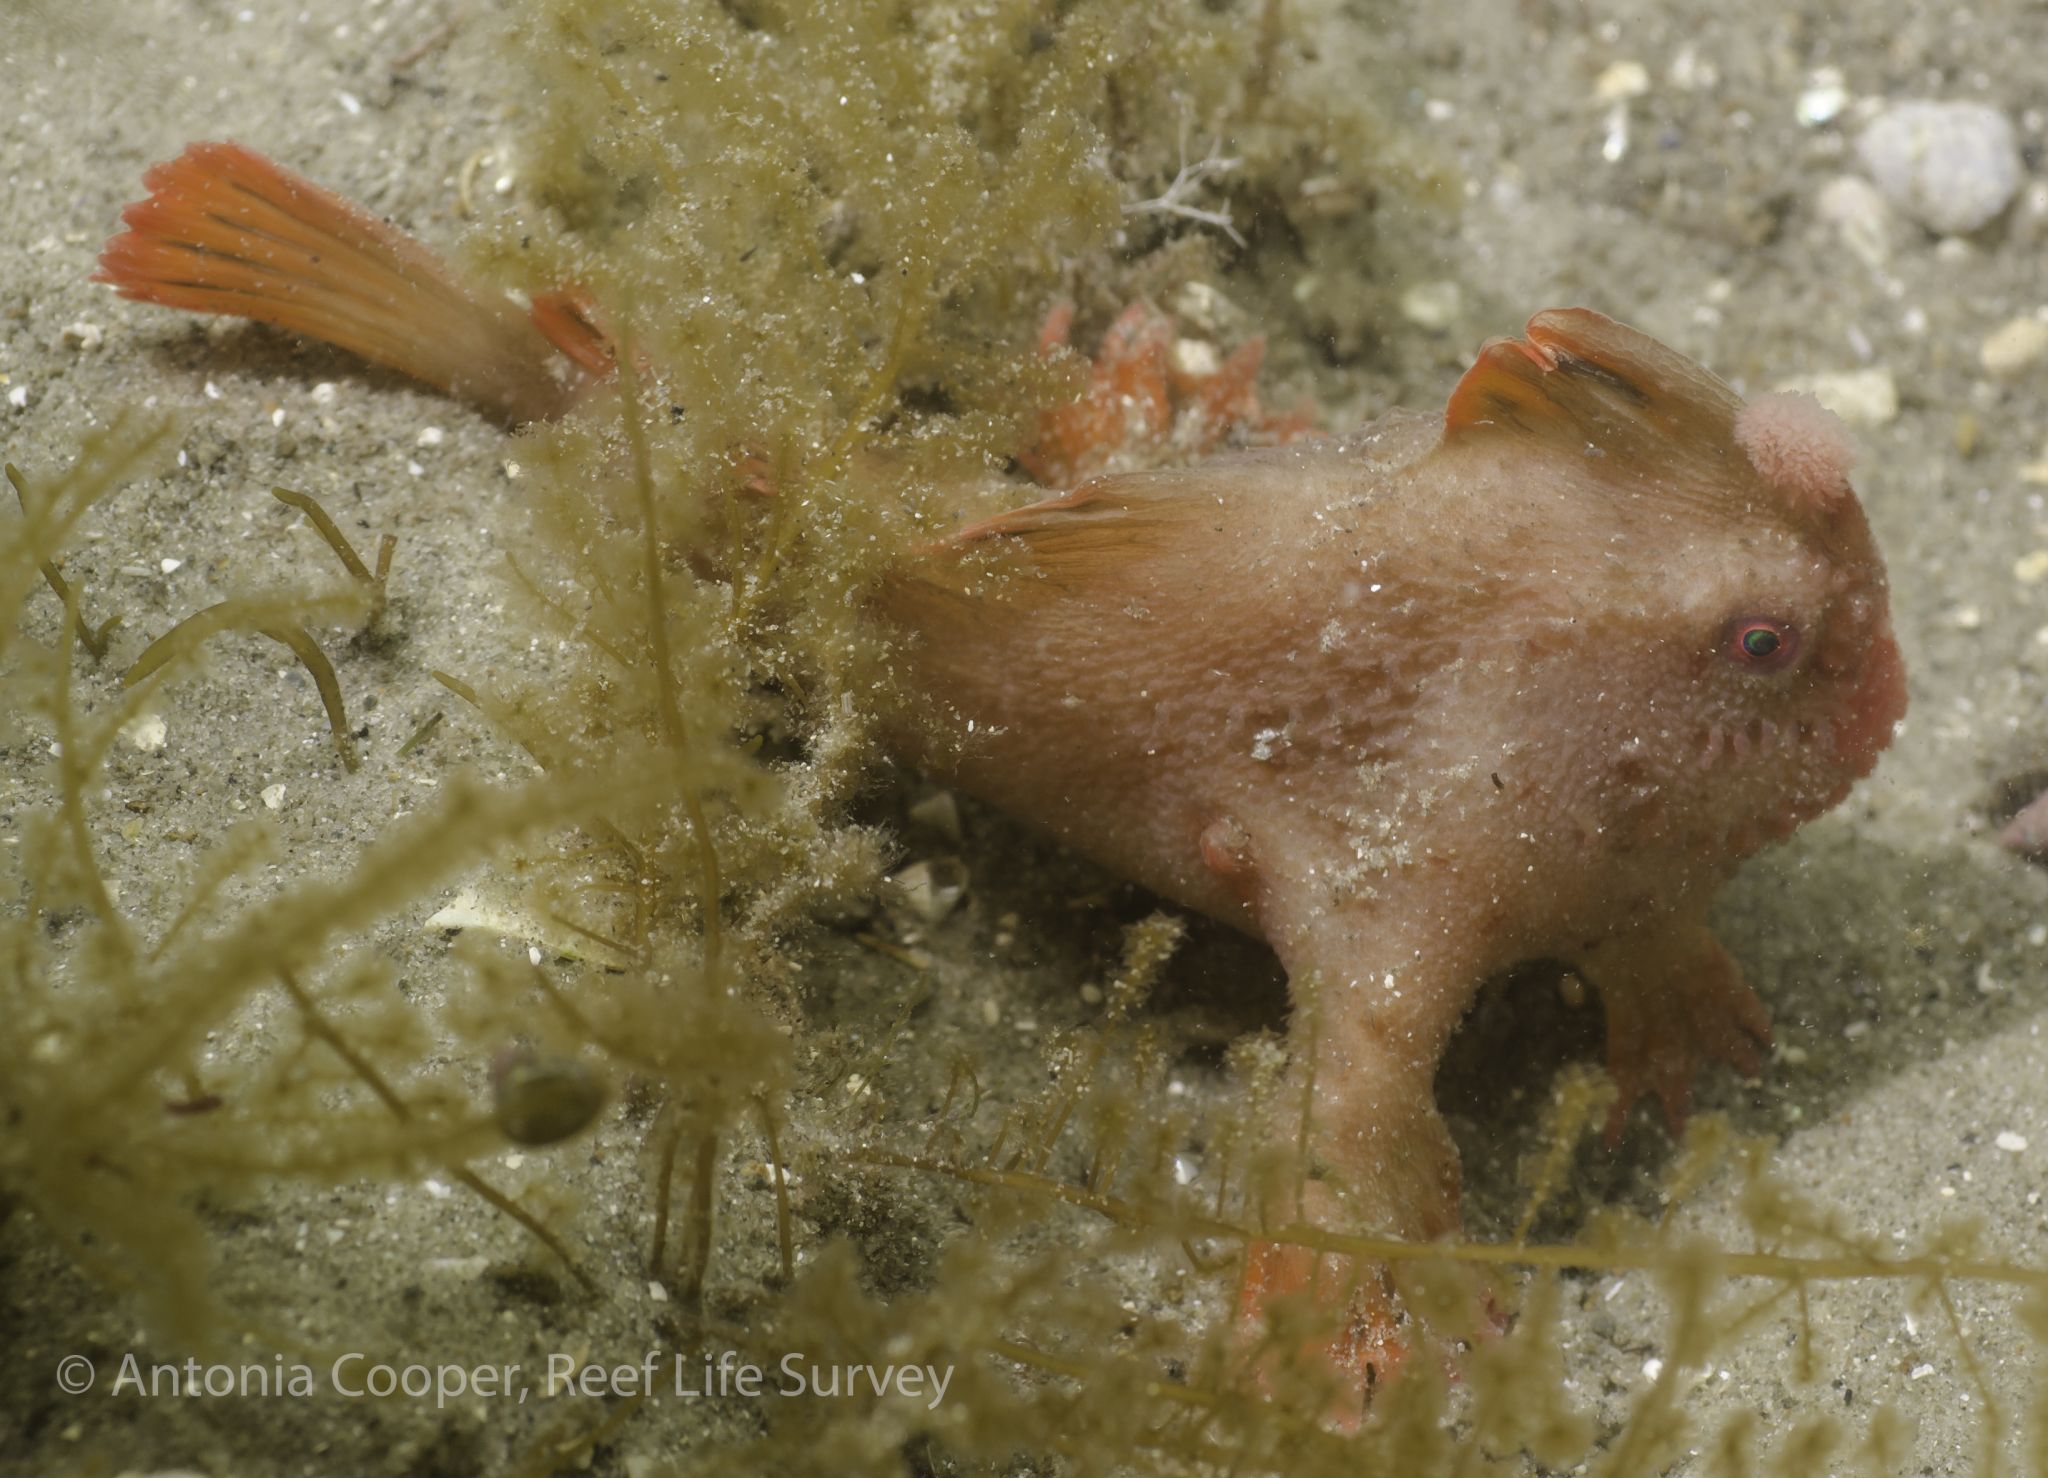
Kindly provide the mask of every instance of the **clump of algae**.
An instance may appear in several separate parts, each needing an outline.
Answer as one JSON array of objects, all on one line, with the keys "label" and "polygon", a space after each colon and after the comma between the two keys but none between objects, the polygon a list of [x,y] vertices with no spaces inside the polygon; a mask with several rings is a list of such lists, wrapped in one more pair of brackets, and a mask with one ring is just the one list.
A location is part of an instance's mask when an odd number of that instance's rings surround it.
[{"label": "clump of algae", "polygon": [[[279,842],[262,822],[224,825],[160,933],[141,937],[103,876],[104,760],[122,725],[201,656],[194,644],[126,690],[81,647],[106,638],[92,591],[47,580],[86,511],[165,451],[167,428],[126,422],[89,442],[69,470],[32,469],[20,536],[0,545],[0,744],[54,746],[6,868],[0,952],[0,1215],[25,1218],[183,1351],[291,1337],[215,1296],[207,1208],[282,1185],[445,1176],[508,1215],[589,1328],[653,1277],[674,1311],[635,1332],[674,1353],[953,1366],[948,1399],[774,1400],[734,1428],[684,1430],[678,1471],[947,1472],[1039,1464],[1090,1471],[1476,1472],[1498,1463],[1644,1474],[1701,1445],[1710,1471],[1749,1472],[1766,1459],[1749,1424],[1697,1432],[1683,1382],[1732,1343],[1793,1327],[1827,1280],[1888,1279],[1943,1304],[1959,1278],[2026,1289],[2032,1339],[2048,1338],[2043,1276],[1956,1245],[1901,1259],[1860,1243],[1740,1155],[1752,1248],[1728,1250],[1609,1215],[1568,1245],[1527,1242],[1599,1100],[1567,1079],[1520,1232],[1507,1243],[1413,1248],[1334,1228],[1255,1226],[1253,1185],[1287,1167],[1243,1132],[1277,1081],[1272,1043],[1241,1044],[1231,1087],[1176,1100],[1177,1052],[1145,1006],[1180,928],[1147,918],[1104,972],[1099,1021],[1053,1035],[1037,1071],[1003,1086],[972,1049],[941,1063],[923,1042],[924,986],[874,1003],[876,1047],[851,1051],[809,1036],[832,920],[865,915],[894,843],[867,815],[892,638],[867,616],[864,591],[926,532],[1001,498],[1007,466],[1074,373],[1034,349],[1036,323],[1062,292],[1102,305],[1219,263],[1216,220],[1164,209],[1191,146],[1245,161],[1200,208],[1262,246],[1258,202],[1373,189],[1341,164],[1370,119],[1291,74],[1283,5],[633,3],[528,7],[513,42],[545,84],[529,132],[530,203],[476,248],[508,282],[581,287],[621,351],[618,385],[522,445],[532,509],[503,577],[561,653],[545,671],[445,674],[447,685],[532,761],[517,782],[449,775],[437,803],[371,844],[346,876],[257,885]],[[1396,1267],[1424,1348],[1354,1440],[1326,1425],[1332,1383],[1299,1349],[1329,1332],[1326,1314],[1298,1307],[1260,1343],[1233,1340],[1226,1310],[1235,1263],[1254,1234],[1356,1253]],[[1649,1273],[1671,1303],[1664,1369],[1620,1420],[1602,1425],[1572,1392],[1557,1337],[1570,1277],[1584,1269]],[[548,929],[552,958],[465,941],[435,991],[402,993],[363,933],[380,918],[424,910],[481,867],[484,887]],[[493,1179],[500,1150],[578,1131],[603,1087],[642,1143],[639,1214],[608,1236],[567,1161],[515,1192]],[[499,1423],[506,1463],[536,1473],[603,1460],[665,1414],[648,1402],[561,1398]],[[1809,1421],[1767,1455],[1780,1471],[1894,1471],[1901,1438],[1882,1408],[1862,1422]],[[345,627],[372,614],[359,583],[238,605],[236,629]],[[1471,1353],[1454,1389],[1432,1353],[1470,1333],[1481,1286],[1519,1309],[1513,1332]],[[1678,1205],[1733,1152],[1707,1128],[1667,1188]],[[262,1012],[274,1025],[252,1056],[219,1062],[202,1043]],[[765,1165],[774,1211],[748,1218],[733,1205],[749,1158]],[[886,1265],[886,1242],[920,1235],[938,1250]],[[1981,1470],[1994,1471],[2005,1415],[1987,1417]],[[475,1068],[497,1056],[495,1105]]]}]

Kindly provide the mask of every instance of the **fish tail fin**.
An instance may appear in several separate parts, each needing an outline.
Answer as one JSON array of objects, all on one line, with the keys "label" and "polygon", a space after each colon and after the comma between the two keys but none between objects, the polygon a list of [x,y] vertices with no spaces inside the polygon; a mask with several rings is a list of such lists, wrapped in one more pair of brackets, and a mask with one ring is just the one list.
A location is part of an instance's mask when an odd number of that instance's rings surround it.
[{"label": "fish tail fin", "polygon": [[425,245],[346,200],[234,142],[200,142],[144,173],[147,197],[123,210],[124,231],[103,248],[94,280],[110,283],[124,297],[188,311],[246,317],[323,340],[472,402],[515,423],[559,415],[583,388],[577,376],[558,376],[550,338],[508,303],[486,301],[468,293]]}]

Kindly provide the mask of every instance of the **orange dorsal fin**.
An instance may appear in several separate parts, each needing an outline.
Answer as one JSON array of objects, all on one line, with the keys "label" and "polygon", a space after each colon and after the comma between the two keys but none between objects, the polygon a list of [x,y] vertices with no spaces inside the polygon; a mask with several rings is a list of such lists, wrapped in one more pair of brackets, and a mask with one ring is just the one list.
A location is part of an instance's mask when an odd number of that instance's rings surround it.
[{"label": "orange dorsal fin", "polygon": [[112,284],[122,296],[188,311],[246,317],[321,339],[473,402],[515,423],[550,417],[566,409],[582,386],[575,377],[558,375],[550,341],[509,303],[472,296],[426,246],[359,207],[236,143],[201,142],[144,173],[148,197],[122,212],[127,229],[104,247],[94,279]]},{"label": "orange dorsal fin", "polygon": [[1713,517],[1735,510],[1773,507],[1797,525],[1825,526],[1853,504],[1849,479],[1855,452],[1846,427],[1809,397],[1767,393],[1748,403],[1705,368],[1648,336],[1587,309],[1552,309],[1532,317],[1522,339],[1491,341],[1456,387],[1447,406],[1437,454],[1477,453],[1498,458],[1529,452],[1564,454],[1586,488],[1658,501],[1676,511]]},{"label": "orange dorsal fin", "polygon": [[960,566],[962,556],[979,552],[1022,559],[1048,583],[1061,588],[1127,583],[1134,571],[1194,547],[1209,549],[1232,543],[1231,530],[1238,530],[1240,544],[1271,523],[1272,511],[1292,505],[1288,492],[1306,479],[1325,478],[1346,464],[1342,447],[1334,441],[1305,442],[1229,453],[1187,466],[1104,474],[1062,493],[963,525],[925,545],[923,565]]},{"label": "orange dorsal fin", "polygon": [[1166,492],[1156,485],[1168,482],[1155,474],[1133,473],[1093,478],[1070,491],[976,521],[950,532],[937,542],[936,548],[991,547],[1000,541],[1015,541],[1015,547],[1028,550],[1037,559],[1058,562],[1077,559],[1084,563],[1103,556],[1096,551],[1126,549],[1132,532],[1160,519]]},{"label": "orange dorsal fin", "polygon": [[1446,447],[1503,437],[1546,443],[1608,459],[1618,474],[1663,464],[1676,447],[1697,449],[1707,444],[1732,450],[1734,421],[1742,402],[1730,388],[1699,365],[1648,336],[1588,309],[1549,309],[1530,318],[1522,338],[1490,341],[1453,391],[1445,411],[1443,443]]}]

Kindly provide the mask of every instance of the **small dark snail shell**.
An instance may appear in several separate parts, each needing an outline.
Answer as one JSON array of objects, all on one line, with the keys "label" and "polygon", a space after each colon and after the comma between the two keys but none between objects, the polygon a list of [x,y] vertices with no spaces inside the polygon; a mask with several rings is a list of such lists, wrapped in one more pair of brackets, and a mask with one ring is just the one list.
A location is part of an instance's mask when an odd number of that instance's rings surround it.
[{"label": "small dark snail shell", "polygon": [[528,1044],[518,1043],[502,1049],[492,1060],[491,1075],[494,1121],[507,1138],[515,1143],[533,1146],[554,1144],[587,1128],[602,1109],[606,1095],[602,1083],[588,1067],[573,1058],[541,1054]]}]

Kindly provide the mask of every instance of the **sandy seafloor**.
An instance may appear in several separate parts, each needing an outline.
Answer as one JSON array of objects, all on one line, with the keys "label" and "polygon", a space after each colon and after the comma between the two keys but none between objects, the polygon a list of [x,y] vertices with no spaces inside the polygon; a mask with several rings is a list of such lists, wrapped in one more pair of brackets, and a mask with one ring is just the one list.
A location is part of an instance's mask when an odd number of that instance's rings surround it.
[{"label": "sandy seafloor", "polygon": [[[1403,234],[1437,246],[1397,275],[1460,284],[1462,307],[1440,328],[1394,318],[1358,379],[1313,382],[1347,414],[1439,402],[1474,347],[1545,305],[1584,302],[1666,339],[1748,391],[1797,375],[1882,367],[1898,386],[1897,417],[1865,428],[1859,487],[1890,564],[1913,707],[1894,750],[1840,811],[1744,869],[1716,920],[1776,1016],[1778,1050],[1760,1084],[1710,1072],[1700,1100],[1781,1141],[1778,1169],[1858,1231],[1905,1251],[1956,1217],[1978,1218],[1988,1250],[2038,1263],[2048,1225],[2048,878],[1993,845],[1994,822],[2048,761],[2048,582],[2028,583],[2024,557],[2048,546],[2047,490],[2024,475],[2048,436],[2048,364],[1996,383],[1979,368],[1978,344],[2011,317],[2047,311],[2048,10],[2027,4],[1687,5],[1677,0],[1434,0],[1336,7],[1355,44],[1410,59],[1384,110],[1463,178],[1464,201]],[[459,169],[502,138],[519,84],[468,27],[394,81],[388,65],[461,11],[437,0],[290,6],[158,0],[32,8],[0,3],[0,445],[25,469],[54,466],[96,416],[149,397],[186,413],[185,467],[110,500],[73,566],[147,630],[325,554],[265,490],[281,481],[321,496],[361,543],[397,531],[404,648],[341,652],[342,680],[369,726],[371,764],[340,778],[308,687],[270,647],[235,641],[167,706],[167,746],[115,760],[116,792],[149,808],[110,860],[125,896],[147,909],[153,869],[179,866],[178,831],[211,833],[280,783],[290,868],[336,867],[452,764],[511,762],[473,723],[453,724],[427,755],[398,761],[395,747],[437,706],[425,668],[462,669],[493,622],[491,511],[515,496],[503,432],[460,408],[333,354],[119,302],[86,276],[143,167],[197,138],[240,138],[446,244]],[[491,1411],[61,1396],[54,1363],[83,1348],[105,1368],[145,1344],[133,1314],[70,1272],[19,1219],[0,1234],[0,1471],[489,1472],[507,1431]],[[476,1249],[500,1255],[515,1234],[480,1209],[426,1187],[291,1192],[222,1225],[223,1287],[240,1302],[287,1308],[308,1340],[371,1339],[415,1359],[478,1347],[467,1335],[529,1322],[534,1343],[640,1353],[629,1310],[582,1316],[477,1278]],[[967,852],[976,893],[929,942],[944,1002],[933,1029],[970,1039],[996,1082],[1033,1080],[1039,1033],[1087,1016],[1076,990],[1115,939],[1112,923],[1069,908],[1087,872],[978,812]],[[1909,1418],[1913,1473],[1968,1472],[1983,1406],[1939,1317],[1890,1284],[1816,1291],[1823,1380],[1795,1381],[1788,1324],[1745,1341],[1686,1398],[1705,1419],[1753,1410],[1767,1436],[1823,1411],[1852,1424],[1878,1399]],[[1851,253],[1817,208],[1868,107],[1910,96],[1983,99],[2010,112],[2040,185],[1966,243],[1897,223],[1881,262]],[[1490,997],[1453,1051],[1442,1092],[1466,1156],[1470,1224],[1497,1234],[1512,1211],[1523,1124],[1564,1055],[1594,1050],[1592,1014],[1528,992]],[[1613,1420],[1655,1359],[1656,1301],[1638,1279],[1574,1284],[1566,1351],[1579,1399]],[[1962,1284],[1957,1307],[2009,1416],[2044,1378],[2006,1296]],[[745,1410],[707,1405],[650,1412],[604,1451],[598,1471],[624,1472],[749,1429]],[[594,1235],[624,1259],[636,1233],[638,1166],[623,1130],[579,1177]],[[1623,1198],[1668,1155],[1647,1120],[1585,1194]],[[1628,61],[1643,68],[1618,159],[1598,79]],[[1802,124],[1795,105],[1819,67],[1836,67],[1850,101],[1831,123]],[[742,1272],[768,1259],[764,1196],[728,1217]],[[1204,931],[1188,973],[1259,970],[1255,954]],[[412,924],[388,941],[408,970],[429,976],[446,943]],[[1691,1214],[1731,1244],[1742,1238],[1724,1187]],[[0,811],[30,791],[33,769],[19,753],[0,761]],[[1026,947],[990,953],[996,916],[1015,911]],[[1268,981],[1239,1024],[1275,1024],[1279,998]],[[820,1007],[842,1029],[864,1006],[850,986]],[[1202,1015],[1169,994],[1158,1009],[1169,1032]],[[1281,344],[1277,372],[1312,385]]]}]

